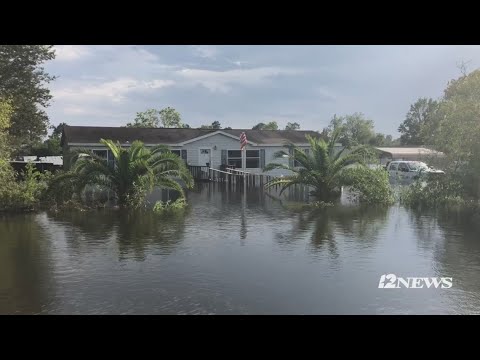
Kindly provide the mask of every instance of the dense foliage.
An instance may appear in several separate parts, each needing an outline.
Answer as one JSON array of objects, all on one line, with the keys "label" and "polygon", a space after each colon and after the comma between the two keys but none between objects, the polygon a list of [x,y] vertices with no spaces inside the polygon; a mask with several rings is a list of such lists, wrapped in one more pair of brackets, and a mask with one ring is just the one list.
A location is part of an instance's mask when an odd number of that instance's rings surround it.
[{"label": "dense foliage", "polygon": [[55,58],[53,46],[41,45],[0,45],[0,98],[11,99],[12,110],[11,125],[9,129],[10,139],[14,152],[23,149],[28,149],[34,144],[39,142],[47,133],[48,123],[48,117],[44,109],[48,106],[52,97],[50,90],[47,85],[55,78],[46,73],[42,64]]},{"label": "dense foliage", "polygon": [[394,198],[391,186],[390,186],[388,174],[384,169],[378,168],[374,169],[363,166],[350,167],[343,172],[343,180],[344,186],[349,186],[356,200],[357,200],[361,203],[370,204],[390,204],[394,202]]},{"label": "dense foliage", "polygon": [[56,177],[52,183],[52,188],[61,187],[71,188],[78,197],[91,186],[97,186],[100,190],[109,191],[120,206],[124,206],[133,204],[139,205],[142,198],[156,186],[163,188],[173,189],[183,195],[184,191],[181,182],[188,188],[193,187],[193,179],[184,162],[177,156],[161,145],[149,150],[141,141],[134,141],[128,149],[124,148],[110,140],[100,140],[113,155],[115,160],[114,164],[109,163],[89,150],[77,150],[72,169]]},{"label": "dense foliage", "polygon": [[266,188],[278,185],[281,187],[280,195],[290,187],[296,185],[305,185],[313,188],[311,193],[318,201],[330,201],[339,197],[345,180],[342,173],[348,166],[356,164],[363,165],[370,156],[369,148],[365,146],[359,146],[346,150],[346,148],[337,151],[335,145],[341,133],[337,130],[331,137],[328,143],[322,139],[306,136],[310,146],[310,152],[307,154],[300,148],[293,144],[286,145],[288,152],[282,151],[278,152],[274,155],[278,159],[288,159],[290,164],[275,163],[271,163],[266,166],[264,171],[269,171],[275,169],[285,169],[290,171],[291,175],[275,178],[266,184]]},{"label": "dense foliage", "polygon": [[179,112],[174,109],[170,107],[168,107],[161,110],[149,109],[143,112],[139,112],[137,113],[133,123],[127,123],[126,127],[132,127],[155,128],[161,127],[168,128],[189,128],[190,126],[182,123],[182,120]]},{"label": "dense foliage", "polygon": [[9,163],[3,159],[0,159],[0,182],[3,186],[0,186],[0,211],[8,211],[10,212],[34,210],[40,206],[40,203],[46,193],[51,176],[49,172],[41,173],[36,170],[33,164],[27,164],[25,171],[18,175],[18,178]]},{"label": "dense foliage", "polygon": [[414,208],[439,208],[458,205],[466,205],[464,188],[463,188],[461,180],[450,176],[431,177],[428,181],[416,181],[410,186],[405,188],[400,194],[400,200],[402,204]]}]

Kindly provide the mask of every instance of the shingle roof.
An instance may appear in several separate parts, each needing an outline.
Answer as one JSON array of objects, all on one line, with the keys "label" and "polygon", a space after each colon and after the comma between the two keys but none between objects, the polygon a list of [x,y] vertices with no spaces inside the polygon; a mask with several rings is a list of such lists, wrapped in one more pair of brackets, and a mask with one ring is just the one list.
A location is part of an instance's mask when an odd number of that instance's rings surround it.
[{"label": "shingle roof", "polygon": [[[147,144],[177,144],[186,141],[218,131],[214,129],[172,128],[138,128],[116,127],[65,126],[62,138],[62,146],[65,141],[68,143],[95,144],[99,143],[100,139],[109,139],[123,143],[139,140]],[[219,130],[221,131],[239,137],[244,130],[248,140],[258,144],[282,144],[286,142],[301,143],[306,143],[305,135],[309,135],[319,137],[320,133],[313,131],[287,130],[260,130],[238,129]]]}]

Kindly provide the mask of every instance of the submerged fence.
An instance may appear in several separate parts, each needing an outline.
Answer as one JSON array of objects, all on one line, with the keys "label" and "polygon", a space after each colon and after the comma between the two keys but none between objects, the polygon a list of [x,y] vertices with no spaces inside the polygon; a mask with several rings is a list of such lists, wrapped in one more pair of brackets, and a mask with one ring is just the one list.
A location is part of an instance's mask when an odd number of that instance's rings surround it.
[{"label": "submerged fence", "polygon": [[234,184],[245,184],[249,187],[254,186],[256,187],[263,186],[268,182],[274,179],[276,177],[269,175],[259,174],[226,167],[225,170],[216,169],[205,166],[189,166],[190,172],[195,180],[202,182],[204,181],[219,182]]},{"label": "submerged fence", "polygon": [[[279,177],[280,176],[275,176],[245,171],[227,167],[224,170],[216,169],[206,166],[189,166],[189,169],[196,182],[211,182],[224,185],[222,187],[232,191],[244,191],[263,190],[265,185],[269,182]],[[309,199],[310,188],[308,186],[296,185],[289,188],[284,192],[282,197],[286,199],[296,200],[300,199],[305,200]],[[281,189],[280,185],[275,185],[264,190],[272,195],[278,197]]]}]

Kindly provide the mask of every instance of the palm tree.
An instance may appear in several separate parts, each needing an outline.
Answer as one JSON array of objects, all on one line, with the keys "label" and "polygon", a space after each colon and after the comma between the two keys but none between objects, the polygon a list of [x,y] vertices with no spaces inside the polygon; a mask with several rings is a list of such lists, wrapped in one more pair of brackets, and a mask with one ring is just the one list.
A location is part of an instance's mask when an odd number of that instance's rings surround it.
[{"label": "palm tree", "polygon": [[[290,187],[298,184],[313,187],[311,194],[319,200],[324,201],[330,201],[340,196],[341,188],[344,184],[342,173],[347,166],[354,164],[365,165],[366,157],[369,154],[367,146],[360,146],[353,148],[346,154],[345,148],[336,153],[335,146],[341,131],[336,131],[332,135],[328,142],[322,139],[306,136],[310,146],[309,154],[307,154],[294,144],[289,144],[284,146],[290,151],[280,151],[274,154],[275,158],[289,158],[289,165],[275,163],[271,163],[266,166],[264,171],[276,169],[286,169],[291,171],[292,175],[285,176],[273,179],[265,185],[266,189],[280,184],[281,189],[280,194]],[[300,165],[294,167],[295,162]]]},{"label": "palm tree", "polygon": [[76,150],[72,160],[74,164],[71,170],[55,178],[50,186],[54,189],[56,184],[68,183],[72,185],[77,193],[83,191],[87,185],[97,185],[114,193],[119,205],[124,206],[140,191],[144,193],[150,191],[156,186],[176,190],[184,197],[183,188],[179,181],[183,181],[185,186],[190,189],[193,185],[193,179],[185,164],[181,158],[169,151],[167,147],[160,145],[150,149],[146,148],[142,142],[134,141],[129,148],[122,148],[120,144],[112,141],[101,139],[101,143],[105,145],[115,158],[114,164],[109,164],[105,159],[100,157],[89,150]]}]

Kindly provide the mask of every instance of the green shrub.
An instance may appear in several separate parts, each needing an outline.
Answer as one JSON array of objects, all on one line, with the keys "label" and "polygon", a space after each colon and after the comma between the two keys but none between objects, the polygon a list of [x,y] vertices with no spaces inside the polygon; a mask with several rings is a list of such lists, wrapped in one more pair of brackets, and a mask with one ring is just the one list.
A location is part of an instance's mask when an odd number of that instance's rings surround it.
[{"label": "green shrub", "polygon": [[353,199],[361,203],[370,204],[392,204],[394,200],[393,192],[389,182],[388,173],[383,169],[373,169],[363,166],[356,166],[356,167],[345,169],[342,175],[344,185],[350,187]]},{"label": "green shrub", "polygon": [[466,205],[468,202],[465,198],[465,193],[461,181],[451,176],[432,177],[425,181],[417,181],[400,192],[400,202],[405,205],[414,208],[434,208]]},{"label": "green shrub", "polygon": [[32,163],[27,164],[26,169],[21,175],[22,180],[18,180],[14,170],[8,162],[0,159],[0,181],[2,185],[0,188],[0,211],[24,211],[33,210],[39,207],[42,200],[48,187],[48,183],[51,176],[49,172],[43,173],[39,172]]},{"label": "green shrub", "polygon": [[181,197],[176,200],[172,202],[169,200],[165,202],[161,201],[157,201],[154,206],[153,209],[154,212],[159,214],[175,212],[181,211],[185,209],[187,204],[185,197]]}]

